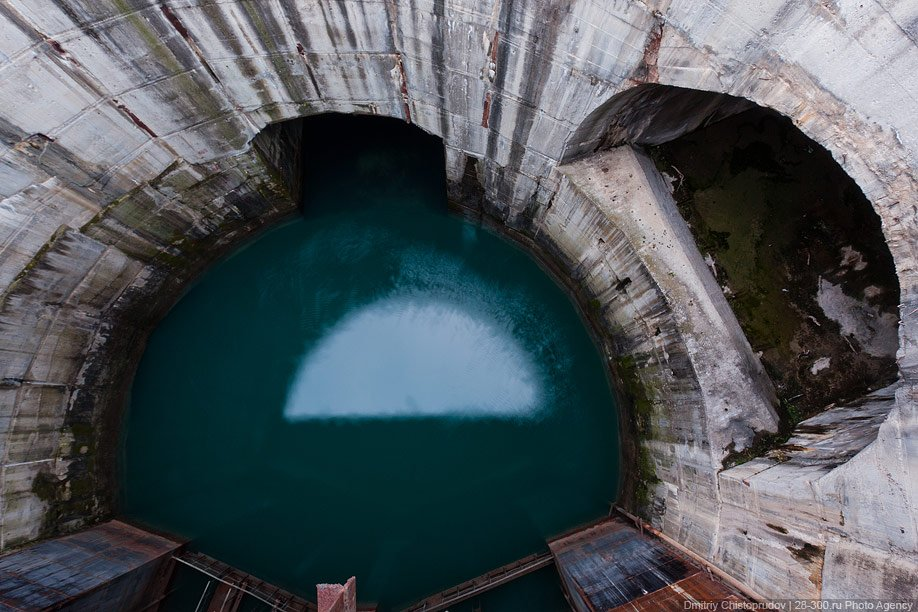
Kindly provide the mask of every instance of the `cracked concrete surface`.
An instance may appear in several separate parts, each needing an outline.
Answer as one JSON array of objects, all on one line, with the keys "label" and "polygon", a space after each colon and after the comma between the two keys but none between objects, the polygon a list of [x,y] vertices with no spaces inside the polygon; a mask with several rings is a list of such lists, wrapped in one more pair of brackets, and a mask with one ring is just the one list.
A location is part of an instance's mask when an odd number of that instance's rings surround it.
[{"label": "cracked concrete surface", "polygon": [[[443,0],[389,1],[97,3],[3,0],[0,4],[0,444],[0,546],[6,548],[95,521],[111,511],[110,476],[102,447],[114,436],[121,396],[151,325],[208,260],[293,208],[292,160],[283,158],[290,136],[275,131],[256,148],[251,140],[268,124],[321,112],[363,113],[403,118],[444,139],[450,193],[473,190],[483,212],[512,230],[532,235],[545,228],[569,276],[597,291],[605,312],[617,312],[619,349],[643,365],[641,376],[655,398],[651,447],[661,484],[654,493],[655,521],[665,532],[764,593],[869,596],[871,584],[900,590],[914,585],[918,531],[918,458],[915,383],[918,372],[918,226],[918,80],[918,52],[912,32],[918,6],[908,2],[662,2],[645,3]],[[792,461],[771,467],[745,485],[741,466],[718,475],[711,461],[723,439],[701,418],[715,390],[700,383],[689,355],[702,348],[680,329],[679,297],[667,303],[664,286],[621,230],[556,168],[567,152],[589,152],[605,135],[616,98],[639,81],[728,93],[780,111],[834,155],[875,206],[896,264],[902,297],[898,360],[902,376],[872,443],[818,479]],[[724,432],[762,426],[769,414],[745,405],[747,421],[724,425]],[[670,134],[698,125],[699,117],[683,109]],[[764,525],[791,514],[800,519],[783,534]],[[613,304],[626,277],[629,300]],[[823,553],[800,555],[803,541]]]}]

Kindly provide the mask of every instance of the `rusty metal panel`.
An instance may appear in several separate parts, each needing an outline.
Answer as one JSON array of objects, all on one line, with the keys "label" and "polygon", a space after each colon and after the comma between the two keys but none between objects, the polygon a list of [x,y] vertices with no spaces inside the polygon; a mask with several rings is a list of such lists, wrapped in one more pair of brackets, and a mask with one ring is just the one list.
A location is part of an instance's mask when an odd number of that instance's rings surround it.
[{"label": "rusty metal panel", "polygon": [[612,518],[548,542],[573,605],[580,611],[617,610],[641,611],[648,610],[683,610],[688,596],[698,601],[743,601],[747,600],[731,588],[711,577],[707,571],[690,559],[661,541],[643,533],[631,525],[617,518]]},{"label": "rusty metal panel", "polygon": [[118,521],[112,521],[79,533],[38,543],[0,557],[0,606],[13,610],[37,610],[56,609],[79,610],[130,609],[143,601],[155,600],[159,594],[151,592],[151,588],[162,588],[162,576],[173,552],[180,548],[181,544]]},{"label": "rusty metal panel", "polygon": [[705,571],[700,571],[685,579],[654,592],[645,595],[609,612],[670,612],[683,611],[690,608],[689,602],[693,603],[702,602],[722,602],[727,601],[738,602],[747,600],[721,583],[713,579]]}]

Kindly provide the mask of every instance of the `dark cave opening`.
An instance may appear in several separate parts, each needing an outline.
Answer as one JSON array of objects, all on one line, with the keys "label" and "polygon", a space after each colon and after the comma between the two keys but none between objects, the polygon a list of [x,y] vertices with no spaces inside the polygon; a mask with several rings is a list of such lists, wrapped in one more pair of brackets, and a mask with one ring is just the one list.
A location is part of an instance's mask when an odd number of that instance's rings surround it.
[{"label": "dark cave opening", "polygon": [[802,419],[891,383],[898,376],[896,363],[899,286],[894,266],[877,214],[856,183],[843,170],[828,151],[804,135],[787,117],[768,109],[756,106],[650,148],[650,153],[670,183],[677,205],[753,348],[759,354],[781,401],[785,429]]}]

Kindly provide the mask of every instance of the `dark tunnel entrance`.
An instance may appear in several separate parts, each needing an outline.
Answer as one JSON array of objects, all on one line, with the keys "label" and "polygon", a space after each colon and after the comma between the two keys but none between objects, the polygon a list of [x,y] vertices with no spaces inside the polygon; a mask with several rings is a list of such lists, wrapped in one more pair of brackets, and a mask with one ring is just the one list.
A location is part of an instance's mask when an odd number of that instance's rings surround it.
[{"label": "dark tunnel entrance", "polygon": [[759,352],[791,419],[805,418],[834,403],[851,400],[890,383],[896,378],[899,284],[878,217],[864,194],[825,149],[802,134],[787,117],[757,106],[651,149],[658,168],[670,178],[677,204],[755,350]]},{"label": "dark tunnel entrance", "polygon": [[776,386],[784,434],[802,419],[891,383],[897,376],[899,283],[879,217],[861,190],[826,149],[803,134],[789,118],[747,100],[723,94],[648,83],[618,94],[590,115],[572,137],[565,156],[568,160],[624,143],[644,147],[670,185],[679,210],[748,339]]}]

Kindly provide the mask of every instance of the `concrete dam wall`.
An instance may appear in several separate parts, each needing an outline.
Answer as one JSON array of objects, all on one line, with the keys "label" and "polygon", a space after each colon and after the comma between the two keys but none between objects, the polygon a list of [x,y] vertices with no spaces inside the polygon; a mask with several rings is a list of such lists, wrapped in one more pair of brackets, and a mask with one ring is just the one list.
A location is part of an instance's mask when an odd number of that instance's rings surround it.
[{"label": "concrete dam wall", "polygon": [[[322,146],[282,121],[325,112],[372,114],[402,119],[444,139],[452,202],[528,245],[575,293],[597,330],[613,368],[634,399],[628,415],[630,455],[624,499],[658,528],[766,597],[864,597],[911,594],[918,583],[918,281],[915,247],[918,242],[918,6],[909,2],[615,2],[583,0],[227,2],[0,2],[0,350],[0,549],[10,549],[45,536],[80,529],[111,514],[114,502],[114,449],[125,394],[148,333],[196,273],[240,241],[297,209],[299,147]],[[635,145],[659,143],[753,104],[776,109],[832,154],[874,205],[896,267],[901,293],[897,384],[803,422],[780,458],[769,456],[723,471],[723,457],[776,426],[772,387],[676,211],[665,182]],[[713,103],[672,87],[729,94]]]}]

